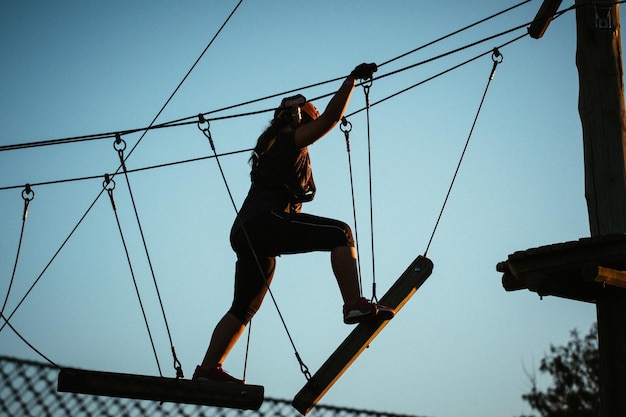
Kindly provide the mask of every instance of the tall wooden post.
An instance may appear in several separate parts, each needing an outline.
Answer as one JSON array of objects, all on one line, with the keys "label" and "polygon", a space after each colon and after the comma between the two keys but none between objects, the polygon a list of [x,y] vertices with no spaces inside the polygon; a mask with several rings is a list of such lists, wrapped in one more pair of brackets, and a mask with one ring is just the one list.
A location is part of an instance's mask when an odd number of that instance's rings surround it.
[{"label": "tall wooden post", "polygon": [[[577,42],[576,62],[579,72],[579,111],[582,123],[585,167],[585,190],[592,236],[626,233],[626,144],[624,94],[619,5],[603,3],[592,4],[592,0],[576,0]],[[607,287],[597,302],[601,379],[601,417],[626,417],[626,291],[618,288]]]}]

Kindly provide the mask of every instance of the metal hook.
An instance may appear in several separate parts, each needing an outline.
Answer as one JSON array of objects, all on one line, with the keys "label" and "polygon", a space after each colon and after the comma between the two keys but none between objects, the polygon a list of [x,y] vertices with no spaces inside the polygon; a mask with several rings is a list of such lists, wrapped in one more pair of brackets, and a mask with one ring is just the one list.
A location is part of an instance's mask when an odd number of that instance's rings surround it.
[{"label": "metal hook", "polygon": [[[200,113],[198,116],[198,123],[197,125],[198,127],[209,141],[211,147],[214,152],[215,152],[215,148],[210,131],[210,125],[209,121],[204,118],[203,114]],[[205,123],[207,124],[206,128],[204,128],[200,125],[204,124]]]},{"label": "metal hook", "polygon": [[29,202],[34,199],[35,195],[35,194],[30,185],[31,184],[25,184],[25,187],[23,191],[22,192],[22,197],[24,200]]},{"label": "metal hook", "polygon": [[352,129],[352,125],[344,116],[341,121],[340,128],[340,129],[344,134],[346,142],[346,148],[349,153],[350,151],[350,144],[349,133],[350,133]]},{"label": "metal hook", "polygon": [[340,130],[345,133],[349,133],[352,129],[352,125],[351,122],[348,121],[345,116],[341,118]]},{"label": "metal hook", "polygon": [[28,209],[30,202],[34,199],[35,195],[34,191],[31,188],[30,184],[26,184],[24,189],[22,192],[22,197],[24,201],[23,221],[27,221],[26,220],[28,216]]},{"label": "metal hook", "polygon": [[494,47],[492,54],[492,59],[493,61],[498,63],[502,63],[503,59],[503,55],[500,52],[497,47]]},{"label": "metal hook", "polygon": [[490,80],[493,80],[496,72],[497,65],[503,62],[503,56],[499,51],[497,47],[496,46],[493,50],[492,55],[493,66],[489,77]]},{"label": "metal hook", "polygon": [[126,148],[126,142],[122,139],[120,134],[116,132],[115,136],[114,149],[119,152],[123,152]]},{"label": "metal hook", "polygon": [[184,374],[181,363],[177,357],[175,347],[171,346],[172,353],[173,357],[173,365],[176,371],[176,379],[180,379],[184,378]]},{"label": "metal hook", "polygon": [[373,80],[370,78],[362,83],[361,85],[362,85],[364,91],[366,104],[366,108],[369,109],[370,107],[369,92],[372,85]]},{"label": "metal hook", "polygon": [[[201,113],[199,114],[198,115],[198,122],[197,124],[199,129],[203,131],[206,129],[207,131],[210,127],[210,124],[208,120],[206,119],[202,113]],[[203,124],[207,123],[207,127],[205,128],[201,127],[202,123]]]},{"label": "metal hook", "polygon": [[112,177],[107,173],[104,176],[103,187],[107,192],[109,196],[113,209],[116,210],[116,205],[113,194],[113,190],[115,189],[115,185],[116,185]]}]

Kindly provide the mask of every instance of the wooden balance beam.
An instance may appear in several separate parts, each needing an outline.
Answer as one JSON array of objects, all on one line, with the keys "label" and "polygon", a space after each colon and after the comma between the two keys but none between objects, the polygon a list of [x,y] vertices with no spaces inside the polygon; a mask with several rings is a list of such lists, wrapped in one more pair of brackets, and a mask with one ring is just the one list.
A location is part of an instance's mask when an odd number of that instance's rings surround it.
[{"label": "wooden balance beam", "polygon": [[[390,321],[372,320],[373,321],[360,323],[350,334],[297,394],[292,401],[292,406],[299,411],[302,415],[306,415],[317,403],[385,326]],[[383,305],[394,308],[397,313],[432,273],[433,263],[427,258],[419,256],[407,269],[379,301]]]},{"label": "wooden balance beam", "polygon": [[241,409],[258,410],[264,401],[264,386],[214,382],[206,380],[197,381],[153,376],[148,376],[66,368],[62,368],[59,374],[57,391],[66,392],[166,402],[207,405]]}]

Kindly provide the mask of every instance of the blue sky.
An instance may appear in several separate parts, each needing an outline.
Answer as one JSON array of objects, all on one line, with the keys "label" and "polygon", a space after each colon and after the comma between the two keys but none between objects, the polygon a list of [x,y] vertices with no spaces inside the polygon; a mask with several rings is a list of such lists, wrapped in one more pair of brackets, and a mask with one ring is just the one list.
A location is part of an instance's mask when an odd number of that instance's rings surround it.
[{"label": "blue sky", "polygon": [[[524,38],[501,49],[504,59],[492,81],[445,211],[427,255],[435,265],[433,275],[321,401],[326,404],[428,416],[514,416],[531,411],[520,397],[531,388],[526,372],[534,372],[551,344],[566,344],[574,327],[586,334],[595,319],[595,306],[522,291],[507,293],[494,266],[515,251],[589,236],[584,184],[581,126],[577,108],[578,78],[575,63],[575,17],[571,11],[553,22],[542,40]],[[0,3],[0,146],[139,128],[149,124],[238,2],[7,1]],[[175,120],[340,77],[362,62],[385,62],[518,3],[487,1],[292,2],[259,0],[243,2],[157,121]],[[9,314],[45,268],[45,273],[10,321],[23,336],[58,365],[152,375],[158,373],[110,202],[105,193],[96,203],[48,269],[47,265],[102,189],[102,178],[35,186],[15,277],[6,310]],[[424,252],[478,108],[493,63],[488,55],[371,108],[370,117],[376,280],[380,297],[414,258]],[[188,376],[202,357],[214,325],[230,304],[235,258],[227,239],[235,212],[214,159],[205,160],[133,173],[128,176],[178,356]],[[6,296],[19,242],[23,208],[22,185],[103,175],[115,171],[119,161],[111,138],[87,142],[0,152],[0,296]],[[326,253],[280,257],[272,290],[303,361],[313,373],[352,329],[341,322],[341,300]],[[247,373],[248,382],[265,386],[268,397],[291,399],[306,382],[276,311],[269,298],[253,321]],[[353,222],[346,148],[343,134],[337,128],[310,149],[319,193],[305,211]],[[173,376],[169,343],[124,178],[117,175],[114,193],[120,221],[164,375]],[[194,124],[147,132],[126,164],[132,169],[212,155],[210,144]],[[351,144],[365,295],[371,296],[372,268],[368,207],[367,125],[364,111],[352,116]],[[531,21],[542,3],[535,0],[463,33],[380,67],[382,76]],[[370,94],[373,103],[525,33],[521,30],[373,82]],[[211,133],[218,153],[249,149],[271,117],[268,112],[211,122]],[[229,188],[239,206],[249,187],[247,152],[220,158]],[[36,359],[40,358],[6,327],[0,334],[0,354]],[[246,343],[243,339],[223,366],[235,375],[242,376]],[[281,102],[279,97],[211,115],[222,116],[269,109]],[[332,93],[340,81],[300,91],[310,99]],[[347,113],[363,108],[365,94],[357,87]],[[129,150],[137,144],[141,134],[124,135]],[[322,110],[328,99],[314,101]]]}]

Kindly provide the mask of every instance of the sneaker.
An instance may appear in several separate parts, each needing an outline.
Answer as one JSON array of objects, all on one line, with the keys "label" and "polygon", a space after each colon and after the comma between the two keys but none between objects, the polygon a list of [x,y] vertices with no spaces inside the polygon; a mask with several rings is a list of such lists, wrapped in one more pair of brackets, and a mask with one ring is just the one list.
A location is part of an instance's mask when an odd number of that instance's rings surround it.
[{"label": "sneaker", "polygon": [[354,303],[344,305],[343,309],[344,319],[344,324],[354,324],[359,323],[363,321],[371,319],[375,317],[377,313],[377,305],[362,297]]},{"label": "sneaker", "polygon": [[234,377],[230,375],[222,369],[222,365],[218,363],[217,367],[210,369],[203,368],[199,366],[197,366],[193,375],[192,380],[207,380],[216,382],[220,382],[241,384],[245,384],[245,381]]}]

